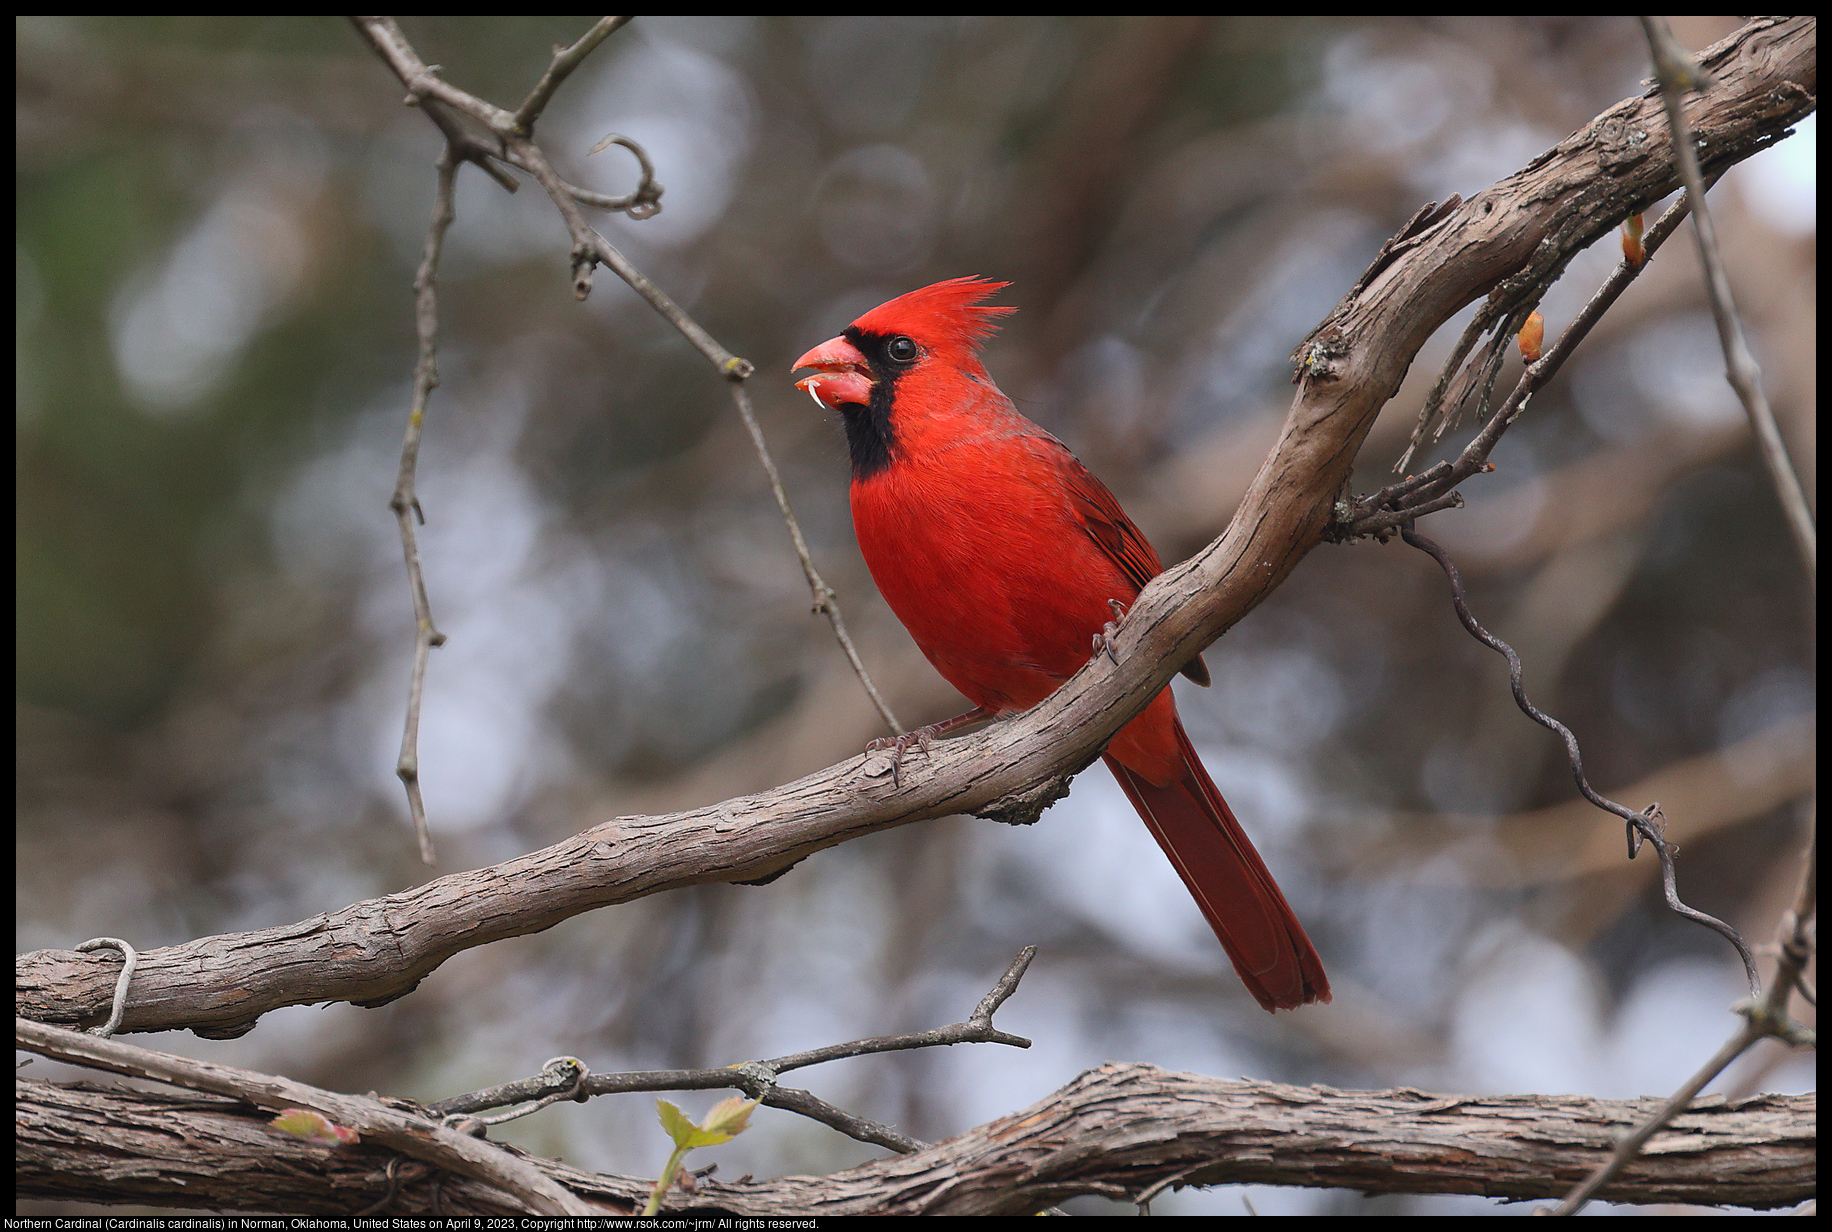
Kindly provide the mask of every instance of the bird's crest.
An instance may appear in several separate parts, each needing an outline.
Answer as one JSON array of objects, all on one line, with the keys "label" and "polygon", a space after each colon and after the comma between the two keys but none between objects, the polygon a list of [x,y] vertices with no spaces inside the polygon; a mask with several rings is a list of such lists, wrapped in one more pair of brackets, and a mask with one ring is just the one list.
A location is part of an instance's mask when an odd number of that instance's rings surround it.
[{"label": "bird's crest", "polygon": [[1011,284],[972,276],[946,280],[906,293],[871,310],[853,322],[853,327],[867,334],[908,334],[931,346],[953,344],[969,352],[977,351],[979,343],[997,330],[999,319],[1017,310],[1007,306],[983,306],[978,303]]}]

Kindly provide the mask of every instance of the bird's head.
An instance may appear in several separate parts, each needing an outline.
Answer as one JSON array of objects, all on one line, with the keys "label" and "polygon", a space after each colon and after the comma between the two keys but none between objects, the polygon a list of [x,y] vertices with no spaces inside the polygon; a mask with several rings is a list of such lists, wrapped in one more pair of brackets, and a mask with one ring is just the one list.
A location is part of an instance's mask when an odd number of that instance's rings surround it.
[{"label": "bird's head", "polygon": [[916,372],[962,374],[986,380],[976,354],[981,341],[995,330],[999,318],[1016,310],[1009,307],[983,306],[978,302],[1010,284],[970,276],[943,281],[899,296],[861,315],[838,336],[808,351],[795,362],[794,369],[813,368],[818,372],[795,383],[828,410],[877,402],[888,410],[891,391],[906,375]]}]

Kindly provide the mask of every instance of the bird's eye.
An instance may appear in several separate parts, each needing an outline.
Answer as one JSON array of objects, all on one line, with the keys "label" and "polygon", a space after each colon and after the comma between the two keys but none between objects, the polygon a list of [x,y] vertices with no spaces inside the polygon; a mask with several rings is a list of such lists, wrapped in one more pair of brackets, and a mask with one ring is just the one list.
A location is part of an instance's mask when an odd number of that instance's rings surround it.
[{"label": "bird's eye", "polygon": [[909,337],[900,335],[891,338],[887,344],[886,351],[890,359],[896,362],[905,363],[911,362],[917,357],[919,349],[916,343]]}]

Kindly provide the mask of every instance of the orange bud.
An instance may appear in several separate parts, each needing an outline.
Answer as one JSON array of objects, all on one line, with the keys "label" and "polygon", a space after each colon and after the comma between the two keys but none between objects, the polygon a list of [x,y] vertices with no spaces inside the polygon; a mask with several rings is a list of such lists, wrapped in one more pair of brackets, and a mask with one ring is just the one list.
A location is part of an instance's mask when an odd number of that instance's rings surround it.
[{"label": "orange bud", "polygon": [[1624,221],[1622,229],[1622,247],[1625,260],[1631,268],[1638,268],[1645,262],[1647,254],[1642,242],[1643,228],[1643,215],[1636,213]]},{"label": "orange bud", "polygon": [[1540,359],[1544,333],[1543,318],[1537,310],[1530,314],[1518,335],[1518,342],[1524,361],[1530,364],[1536,362]]}]

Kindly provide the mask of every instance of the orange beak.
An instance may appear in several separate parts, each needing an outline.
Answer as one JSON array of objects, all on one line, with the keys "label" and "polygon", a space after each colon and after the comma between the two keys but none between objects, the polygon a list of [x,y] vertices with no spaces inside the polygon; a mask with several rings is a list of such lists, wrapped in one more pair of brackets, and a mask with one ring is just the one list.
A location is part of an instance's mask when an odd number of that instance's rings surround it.
[{"label": "orange beak", "polygon": [[797,387],[807,392],[825,409],[838,409],[842,404],[868,404],[874,383],[868,362],[861,352],[843,337],[835,337],[810,350],[797,360],[792,369],[814,368],[820,371],[795,383]]}]

